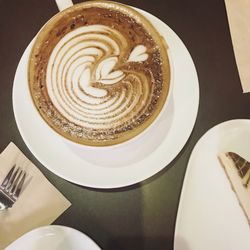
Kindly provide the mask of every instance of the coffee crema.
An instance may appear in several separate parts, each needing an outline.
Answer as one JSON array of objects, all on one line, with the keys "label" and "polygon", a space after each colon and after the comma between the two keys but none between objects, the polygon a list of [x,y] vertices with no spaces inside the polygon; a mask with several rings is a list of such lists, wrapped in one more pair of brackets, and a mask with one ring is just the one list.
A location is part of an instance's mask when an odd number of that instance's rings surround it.
[{"label": "coffee crema", "polygon": [[146,18],[133,9],[125,5],[113,2],[99,1],[91,1],[76,5],[54,16],[39,33],[33,46],[30,56],[28,74],[30,91],[34,104],[42,117],[54,130],[71,141],[90,146],[105,146],[117,144],[128,140],[141,133],[156,119],[163,107],[169,92],[170,82],[170,68],[165,41]]}]

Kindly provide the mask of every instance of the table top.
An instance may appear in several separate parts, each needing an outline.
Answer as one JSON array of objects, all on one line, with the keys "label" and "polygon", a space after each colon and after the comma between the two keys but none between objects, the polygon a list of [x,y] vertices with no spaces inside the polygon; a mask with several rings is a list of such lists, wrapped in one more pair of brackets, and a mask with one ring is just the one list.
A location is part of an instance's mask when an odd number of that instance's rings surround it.
[{"label": "table top", "polygon": [[195,126],[189,139],[182,151],[177,156],[164,170],[147,180],[135,185],[126,188],[106,190],[94,189],[78,186],[62,179],[45,168],[31,153],[25,144],[17,128],[13,112],[12,101],[12,87],[16,68],[24,50],[31,40],[46,21],[59,11],[54,0],[27,0],[21,2],[17,0],[0,0],[0,73],[1,77],[0,106],[1,125],[0,130],[0,152],[12,141],[19,147],[30,160],[34,162],[50,181],[57,188],[70,200],[72,206],[53,223],[76,228],[89,236],[103,249],[173,249],[175,224],[182,185],[189,157],[194,146],[202,135],[213,126],[227,120],[239,118],[250,118],[250,98],[249,94],[242,94],[241,86],[233,51],[224,1],[213,0],[207,1],[192,0],[188,1],[164,0],[145,1],[133,0],[125,0],[121,2],[146,10],[159,18],[171,27],[182,40],[191,54],[197,70],[200,88],[200,101],[198,114]]}]

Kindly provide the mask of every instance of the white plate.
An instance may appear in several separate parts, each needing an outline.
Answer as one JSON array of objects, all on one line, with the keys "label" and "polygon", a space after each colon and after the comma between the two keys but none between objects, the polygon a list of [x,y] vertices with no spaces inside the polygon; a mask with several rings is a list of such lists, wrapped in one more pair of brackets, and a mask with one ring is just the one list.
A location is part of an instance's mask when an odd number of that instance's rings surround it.
[{"label": "white plate", "polygon": [[250,161],[250,120],[232,120],[220,124],[209,130],[199,141],[194,148],[189,161],[181,195],[176,223],[175,240],[175,250],[237,250],[250,250],[250,229],[245,216],[232,189],[224,171],[219,162],[217,157],[220,152],[232,151],[238,153]]},{"label": "white plate", "polygon": [[96,243],[86,235],[74,229],[68,227],[62,226],[51,225],[49,226],[41,227],[33,230],[25,234],[8,246],[5,250],[100,250]]},{"label": "white plate", "polygon": [[199,101],[199,88],[197,74],[191,56],[182,42],[174,32],[165,24],[157,18],[144,11],[139,10],[150,19],[167,41],[171,55],[172,63],[174,70],[173,76],[174,82],[171,98],[166,108],[159,119],[142,135],[126,143],[110,148],[95,148],[80,146],[76,146],[71,143],[67,143],[58,136],[44,122],[34,107],[29,93],[27,79],[27,63],[31,47],[31,43],[22,57],[17,69],[14,81],[13,92],[13,103],[15,118],[20,132],[25,142],[31,151],[41,163],[54,173],[63,178],[80,185],[97,188],[114,188],[126,186],[139,182],[148,178],[160,171],[172,161],[184,146],[190,135],[196,119]]}]

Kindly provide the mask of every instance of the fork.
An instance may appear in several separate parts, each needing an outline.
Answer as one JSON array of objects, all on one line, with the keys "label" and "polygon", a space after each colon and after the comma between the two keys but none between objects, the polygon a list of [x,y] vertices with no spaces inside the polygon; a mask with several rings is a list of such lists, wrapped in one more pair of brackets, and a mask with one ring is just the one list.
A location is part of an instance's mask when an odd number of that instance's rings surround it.
[{"label": "fork", "polygon": [[12,206],[17,200],[19,196],[23,186],[26,176],[26,172],[19,167],[15,167],[17,166],[15,164],[9,171],[0,186],[0,210],[5,210],[3,209],[11,208]]}]

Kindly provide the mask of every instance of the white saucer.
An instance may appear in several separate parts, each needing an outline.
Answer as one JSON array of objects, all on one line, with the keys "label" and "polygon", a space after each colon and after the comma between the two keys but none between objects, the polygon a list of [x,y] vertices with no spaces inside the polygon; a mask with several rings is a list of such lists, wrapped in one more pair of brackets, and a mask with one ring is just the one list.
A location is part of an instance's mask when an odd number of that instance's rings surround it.
[{"label": "white saucer", "polygon": [[209,130],[199,141],[194,148],[189,161],[181,195],[176,223],[175,240],[175,250],[234,250],[238,249],[243,250],[250,250],[250,229],[246,218],[230,185],[230,183],[217,157],[219,153],[228,151],[235,152],[250,160],[250,120],[232,120],[220,124]]},{"label": "white saucer", "polygon": [[25,142],[31,151],[42,164],[57,175],[65,179],[80,185],[97,188],[114,188],[132,185],[148,178],[160,171],[172,161],[182,149],[189,137],[194,126],[197,114],[199,101],[199,86],[196,71],[191,57],[188,51],[182,42],[174,32],[165,24],[157,18],[144,11],[139,10],[152,21],[159,31],[166,39],[168,44],[174,70],[174,82],[171,99],[159,120],[142,135],[128,143],[122,144],[116,147],[109,148],[93,148],[81,146],[75,146],[71,143],[67,143],[58,136],[44,122],[34,107],[29,93],[27,79],[27,65],[29,53],[32,45],[30,44],[24,53],[18,66],[14,80],[13,93],[13,103],[15,118],[20,132]]},{"label": "white saucer", "polygon": [[63,226],[50,225],[50,226],[41,227],[33,230],[25,234],[8,246],[5,250],[64,250],[100,250],[96,243],[86,235],[72,228],[67,227]]}]

